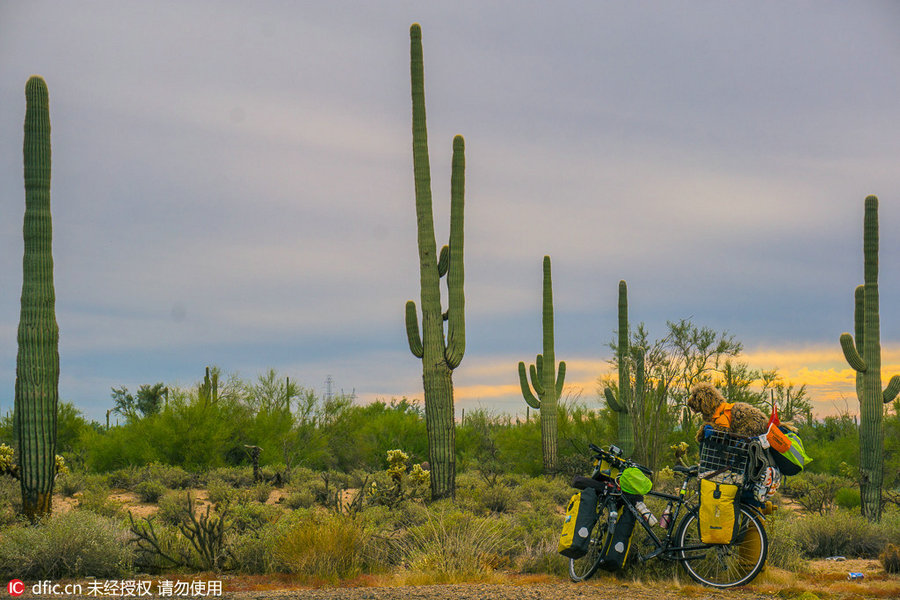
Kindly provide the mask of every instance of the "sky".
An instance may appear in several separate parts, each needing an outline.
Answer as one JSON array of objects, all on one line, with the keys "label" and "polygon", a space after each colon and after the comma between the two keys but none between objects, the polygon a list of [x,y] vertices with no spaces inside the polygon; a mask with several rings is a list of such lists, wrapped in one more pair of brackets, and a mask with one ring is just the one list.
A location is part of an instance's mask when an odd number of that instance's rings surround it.
[{"label": "sky", "polygon": [[466,136],[466,355],[454,374],[457,414],[466,407],[524,415],[515,365],[541,351],[541,257],[552,256],[557,358],[568,362],[567,392],[597,407],[596,378],[610,372],[608,344],[615,329],[618,280],[628,281],[631,325],[644,322],[654,338],[665,336],[666,321],[684,319],[736,335],[752,367],[778,369],[787,381],[807,384],[818,415],[857,410],[852,372],[842,357],[837,337],[853,325],[853,289],[862,282],[862,200],[871,193],[880,197],[881,249],[880,293],[885,376],[900,372],[900,261],[900,167],[900,5],[893,2],[536,2],[472,2],[0,1],[0,413],[12,410],[22,262],[24,84],[31,74],[41,74],[49,86],[53,152],[52,201],[57,319],[60,327],[61,397],[98,421],[111,405],[110,388],[155,383],[194,386],[209,364],[251,380],[269,367],[320,393],[330,375],[336,391],[355,392],[361,401],[422,396],[421,363],[407,349],[404,303],[420,296],[412,167],[408,29],[414,21],[422,25],[436,236],[444,244],[449,232],[449,165],[453,134]]}]

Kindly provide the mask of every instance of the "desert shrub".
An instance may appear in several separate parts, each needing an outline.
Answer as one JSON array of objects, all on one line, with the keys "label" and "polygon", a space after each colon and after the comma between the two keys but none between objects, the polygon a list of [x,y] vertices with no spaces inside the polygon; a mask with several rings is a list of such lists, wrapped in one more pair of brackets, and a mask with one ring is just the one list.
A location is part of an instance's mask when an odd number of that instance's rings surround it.
[{"label": "desert shrub", "polygon": [[766,518],[765,527],[769,543],[767,559],[767,564],[779,568],[794,572],[800,571],[805,568],[806,563],[802,555],[800,543],[794,534],[794,522],[798,519],[794,515],[781,511],[777,511]]},{"label": "desert shrub", "polygon": [[156,503],[167,490],[164,484],[155,480],[146,480],[140,482],[135,486],[134,491],[141,501],[147,503]]},{"label": "desert shrub", "polygon": [[259,482],[250,488],[250,498],[260,503],[266,503],[274,487],[269,484],[264,482]]},{"label": "desert shrub", "polygon": [[239,533],[257,530],[265,525],[278,519],[282,512],[278,507],[252,502],[254,503],[237,503],[232,505],[229,512],[234,529]]},{"label": "desert shrub", "polygon": [[847,479],[819,473],[805,472],[798,476],[787,478],[782,488],[783,493],[791,497],[807,511],[823,514],[833,506],[836,494],[839,489],[846,486],[850,483]]},{"label": "desert shrub", "polygon": [[106,476],[106,484],[110,487],[116,489],[125,489],[130,490],[134,488],[139,482],[143,480],[143,474],[141,469],[133,466],[129,466],[109,472]]},{"label": "desert shrub", "polygon": [[837,506],[846,509],[853,509],[858,508],[861,504],[861,499],[860,490],[857,488],[841,487],[835,494],[834,502]]},{"label": "desert shrub", "polygon": [[295,489],[297,488],[290,488],[285,498],[285,503],[290,509],[307,508],[312,507],[315,502],[315,496],[311,489],[305,488]]},{"label": "desert shrub", "polygon": [[553,477],[541,476],[533,477],[522,476],[518,477],[510,477],[510,481],[516,483],[515,490],[517,497],[521,500],[529,503],[536,509],[551,507],[555,508],[566,504],[573,493],[570,482],[561,477]]},{"label": "desert shrub", "polygon": [[291,572],[325,580],[334,580],[352,577],[362,572],[367,563],[365,553],[371,538],[369,532],[358,518],[336,514],[330,514],[324,517],[304,516],[295,520],[291,527],[281,538],[275,550],[275,557]]},{"label": "desert shrub", "polygon": [[79,500],[78,508],[84,510],[100,515],[113,518],[122,517],[123,513],[122,505],[109,497],[110,493],[110,489],[104,485],[96,482],[87,486],[83,491]]},{"label": "desert shrub", "polygon": [[0,476],[0,526],[11,524],[17,521],[22,509],[21,498],[21,491],[19,482],[11,477],[5,476]]},{"label": "desert shrub", "polygon": [[825,557],[839,555],[851,557],[874,558],[884,546],[887,540],[885,536],[888,532],[888,527],[873,524],[859,514],[840,509],[836,509],[827,513],[806,515],[793,521],[791,532],[805,555],[812,557]]},{"label": "desert shrub", "polygon": [[453,582],[459,579],[482,576],[501,566],[509,566],[509,554],[515,542],[506,534],[505,522],[498,518],[474,517],[446,503],[436,503],[429,512],[425,523],[408,528],[402,547],[403,561],[412,573],[428,575],[433,582]]},{"label": "desert shrub", "polygon": [[54,483],[54,489],[60,493],[65,497],[72,497],[77,493],[83,490],[85,486],[85,479],[83,474],[70,471],[67,473],[62,473],[58,475]]},{"label": "desert shrub", "polygon": [[889,543],[882,552],[879,557],[886,572],[895,574],[900,572],[900,547],[893,544]]},{"label": "desert shrub", "polygon": [[283,517],[264,524],[256,530],[248,530],[234,535],[230,540],[229,547],[235,568],[242,573],[255,574],[263,574],[288,571],[288,567],[281,561],[278,549],[294,523],[294,519],[290,517]]},{"label": "desert shrub", "polygon": [[188,497],[188,492],[177,490],[168,490],[158,499],[158,506],[157,517],[162,523],[173,526],[180,522],[186,517],[190,503]]},{"label": "desert shrub", "polygon": [[208,479],[207,488],[208,500],[212,503],[218,506],[225,506],[236,500],[238,496],[238,492],[233,485],[225,480],[216,477]]},{"label": "desert shrub", "polygon": [[0,577],[30,580],[87,577],[119,577],[129,572],[134,554],[127,543],[128,533],[119,522],[99,515],[84,511],[71,511],[56,515],[35,525],[15,525],[5,528],[0,536]]},{"label": "desert shrub", "polygon": [[217,480],[226,483],[234,488],[248,488],[254,485],[252,467],[231,467],[227,468],[219,468],[211,470],[201,477],[201,483],[205,483],[208,487],[212,482]]},{"label": "desert shrub", "polygon": [[189,487],[195,483],[195,478],[181,467],[168,465],[157,463],[151,463],[143,469],[140,476],[143,481],[149,481],[161,483],[163,487],[171,489],[183,489]]}]

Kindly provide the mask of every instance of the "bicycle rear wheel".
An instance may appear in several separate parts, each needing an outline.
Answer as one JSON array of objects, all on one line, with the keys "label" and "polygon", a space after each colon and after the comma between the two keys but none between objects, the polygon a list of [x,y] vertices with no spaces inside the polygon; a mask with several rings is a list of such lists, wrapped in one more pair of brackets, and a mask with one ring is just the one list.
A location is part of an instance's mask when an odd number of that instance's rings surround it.
[{"label": "bicycle rear wheel", "polygon": [[577,582],[585,580],[591,577],[598,569],[602,561],[602,554],[603,546],[608,528],[608,522],[607,518],[608,512],[605,504],[601,501],[599,507],[598,520],[592,532],[590,541],[587,552],[583,557],[569,560],[569,576],[572,581]]},{"label": "bicycle rear wheel", "polygon": [[747,584],[755,578],[764,566],[768,549],[768,539],[764,528],[759,518],[747,508],[742,506],[740,512],[740,522],[738,532],[730,545],[703,545],[700,539],[698,513],[696,508],[684,518],[676,535],[676,542],[679,547],[701,546],[701,550],[681,550],[682,565],[692,579],[706,585],[718,588],[727,588]]}]

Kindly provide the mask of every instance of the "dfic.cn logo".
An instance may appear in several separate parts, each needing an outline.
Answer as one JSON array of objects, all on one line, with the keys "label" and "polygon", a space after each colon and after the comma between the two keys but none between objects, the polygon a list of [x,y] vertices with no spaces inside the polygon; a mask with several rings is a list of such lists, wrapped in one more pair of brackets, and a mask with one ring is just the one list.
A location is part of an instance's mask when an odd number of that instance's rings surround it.
[{"label": "dfic.cn logo", "polygon": [[13,596],[19,596],[24,593],[25,586],[24,582],[18,579],[14,579],[8,582],[8,592]]}]

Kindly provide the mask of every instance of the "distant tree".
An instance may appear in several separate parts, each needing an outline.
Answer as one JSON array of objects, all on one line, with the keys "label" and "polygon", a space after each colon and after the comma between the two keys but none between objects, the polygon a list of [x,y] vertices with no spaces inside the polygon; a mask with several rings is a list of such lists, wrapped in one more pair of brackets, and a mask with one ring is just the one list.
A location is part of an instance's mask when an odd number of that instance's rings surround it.
[{"label": "distant tree", "polygon": [[168,389],[162,382],[151,385],[141,385],[136,396],[132,395],[126,387],[112,388],[111,396],[114,402],[113,412],[120,414],[131,420],[157,414],[159,413],[168,395]]}]

